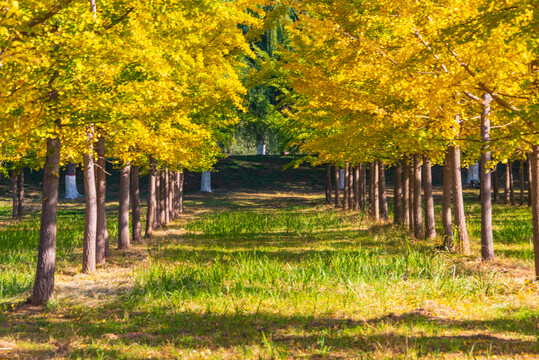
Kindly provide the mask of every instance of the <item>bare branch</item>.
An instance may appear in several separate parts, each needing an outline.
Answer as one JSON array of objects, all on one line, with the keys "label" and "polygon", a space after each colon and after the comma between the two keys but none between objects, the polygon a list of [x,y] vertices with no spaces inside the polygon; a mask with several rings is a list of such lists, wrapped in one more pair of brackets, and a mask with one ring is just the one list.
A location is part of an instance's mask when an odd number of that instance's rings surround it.
[{"label": "bare branch", "polygon": [[466,91],[463,91],[463,93],[471,99],[476,101],[480,101],[482,100],[478,97]]},{"label": "bare branch", "polygon": [[[417,29],[415,29],[415,34],[418,38],[421,43],[431,52],[433,56],[436,60],[440,60],[439,56],[433,52],[432,51],[431,47],[428,44],[423,38]],[[441,66],[444,71],[444,72],[449,73],[448,69],[446,68],[445,64],[442,63]]]}]

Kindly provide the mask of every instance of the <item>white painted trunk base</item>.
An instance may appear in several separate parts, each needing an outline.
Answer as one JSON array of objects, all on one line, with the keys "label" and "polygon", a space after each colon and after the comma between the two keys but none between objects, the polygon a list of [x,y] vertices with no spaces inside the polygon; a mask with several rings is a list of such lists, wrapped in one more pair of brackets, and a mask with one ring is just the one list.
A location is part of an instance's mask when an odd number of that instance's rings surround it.
[{"label": "white painted trunk base", "polygon": [[202,173],[201,182],[201,191],[204,192],[212,192],[211,183],[211,173],[210,171],[206,171]]},{"label": "white painted trunk base", "polygon": [[339,188],[340,190],[344,190],[345,182],[345,169],[339,169]]},{"label": "white painted trunk base", "polygon": [[80,197],[82,197],[81,196],[77,189],[76,180],[76,175],[66,175],[65,179],[66,189],[66,194],[65,198],[68,199],[76,199]]},{"label": "white painted trunk base", "polygon": [[467,173],[467,177],[466,184],[470,184],[472,182],[480,183],[480,176],[479,163],[475,163],[469,167]]},{"label": "white painted trunk base", "polygon": [[258,141],[258,150],[257,154],[260,155],[265,155],[266,153],[266,145],[264,141]]}]

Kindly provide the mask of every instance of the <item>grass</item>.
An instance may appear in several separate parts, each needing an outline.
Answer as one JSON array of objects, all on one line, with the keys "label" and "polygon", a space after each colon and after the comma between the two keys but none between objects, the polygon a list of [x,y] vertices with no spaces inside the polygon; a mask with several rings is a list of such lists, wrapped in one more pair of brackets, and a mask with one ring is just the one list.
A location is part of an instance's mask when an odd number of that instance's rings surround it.
[{"label": "grass", "polygon": [[[80,204],[62,204],[59,218],[57,287],[55,299],[44,310],[20,303],[29,294],[36,258],[38,219],[33,215],[20,222],[7,223],[0,230],[0,259],[2,292],[0,296],[0,358],[115,359],[238,359],[335,358],[346,359],[539,358],[539,285],[532,282],[531,224],[529,208],[497,205],[494,209],[497,261],[483,264],[477,256],[465,257],[436,251],[438,243],[412,239],[406,231],[387,225],[371,223],[361,215],[343,212],[322,204],[322,194],[290,191],[281,193],[257,192],[216,193],[208,195],[189,195],[187,201],[188,212],[178,221],[158,231],[156,237],[127,251],[114,250],[108,264],[91,275],[80,274],[83,210]],[[474,254],[479,254],[478,207],[473,202],[477,194],[469,192],[467,196],[468,227],[473,240]],[[9,216],[9,209],[0,202],[0,217]],[[113,212],[109,224],[111,239],[115,239]]]}]

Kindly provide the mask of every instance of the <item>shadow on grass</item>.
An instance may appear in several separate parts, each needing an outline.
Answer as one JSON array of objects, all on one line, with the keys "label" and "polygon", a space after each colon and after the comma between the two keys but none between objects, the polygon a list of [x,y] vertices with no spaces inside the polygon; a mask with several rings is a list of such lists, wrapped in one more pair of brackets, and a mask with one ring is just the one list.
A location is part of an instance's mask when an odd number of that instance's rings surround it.
[{"label": "shadow on grass", "polygon": [[[249,210],[264,211],[264,209],[288,208],[292,206],[312,206],[325,204],[321,199],[310,198],[306,198],[302,196],[287,196],[282,193],[293,191],[296,193],[301,193],[301,191],[286,189],[281,191],[267,192],[260,194],[260,192],[249,190],[244,191],[238,194],[234,193],[223,192],[203,193],[199,192],[186,194],[185,199],[188,206],[190,203],[198,207],[210,208],[212,211],[227,210]],[[312,190],[305,191],[305,193],[311,194]]]},{"label": "shadow on grass", "polygon": [[[33,350],[16,354],[23,358],[43,358],[60,353],[69,357],[106,356],[110,358],[142,359],[143,357],[129,351],[138,346],[144,349],[162,350],[172,346],[177,349],[198,350],[208,349],[226,351],[256,345],[267,346],[268,338],[273,347],[293,354],[295,351],[316,350],[323,344],[331,358],[338,358],[343,354],[382,351],[394,354],[423,353],[467,353],[512,356],[539,354],[538,342],[524,337],[537,335],[536,325],[539,321],[539,314],[520,320],[505,318],[483,321],[452,320],[429,315],[425,310],[420,309],[400,315],[387,314],[381,317],[361,320],[304,315],[288,316],[280,313],[264,312],[251,313],[233,312],[224,314],[200,313],[189,311],[180,312],[163,305],[150,310],[129,312],[123,308],[122,314],[114,313],[114,306],[103,309],[94,309],[92,313],[77,315],[77,319],[67,316],[60,319],[41,318],[34,324],[14,324],[9,335],[22,341],[43,342],[50,338],[63,339],[55,343],[56,350],[38,351]],[[87,348],[73,344],[74,336],[93,342],[92,347]],[[29,331],[37,325],[45,331],[38,333]],[[519,335],[509,338],[502,332],[511,332]],[[127,350],[122,353],[115,349],[123,347]],[[118,303],[116,309],[122,308]]]}]

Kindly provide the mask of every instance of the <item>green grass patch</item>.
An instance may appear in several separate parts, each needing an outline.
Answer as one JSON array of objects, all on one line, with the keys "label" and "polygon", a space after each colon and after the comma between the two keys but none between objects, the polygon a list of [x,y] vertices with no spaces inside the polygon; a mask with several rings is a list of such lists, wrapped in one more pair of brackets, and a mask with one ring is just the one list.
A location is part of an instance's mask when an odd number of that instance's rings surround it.
[{"label": "green grass patch", "polygon": [[[529,208],[495,206],[495,248],[500,260],[492,264],[483,264],[478,259],[478,212],[470,194],[467,200],[468,224],[476,257],[463,257],[436,250],[441,240],[425,241],[412,239],[406,230],[382,224],[373,224],[364,216],[322,205],[322,198],[319,194],[277,193],[192,195],[187,204],[188,214],[181,220],[156,232],[155,237],[129,251],[114,251],[108,265],[93,275],[79,274],[84,219],[82,206],[62,207],[59,213],[58,250],[58,270],[75,269],[72,274],[62,276],[62,290],[70,293],[58,297],[43,311],[27,310],[11,304],[27,296],[33,279],[37,248],[39,218],[31,216],[0,228],[0,241],[4,246],[0,258],[0,301],[4,306],[0,318],[0,347],[14,350],[0,351],[0,357],[94,359],[232,359],[339,358],[343,359],[518,358],[538,356],[539,286],[529,281],[532,275],[529,242],[531,232]],[[111,211],[109,229],[112,242],[116,238],[115,219]]]}]

